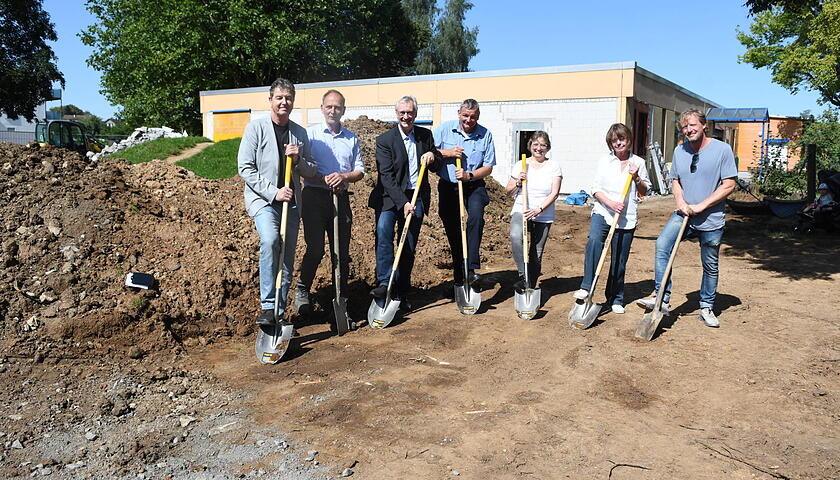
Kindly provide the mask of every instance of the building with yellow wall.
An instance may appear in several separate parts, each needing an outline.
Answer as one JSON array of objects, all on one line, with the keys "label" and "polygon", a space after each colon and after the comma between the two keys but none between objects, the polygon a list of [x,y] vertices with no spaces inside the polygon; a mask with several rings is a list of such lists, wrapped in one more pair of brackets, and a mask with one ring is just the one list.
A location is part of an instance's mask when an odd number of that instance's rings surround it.
[{"label": "building with yellow wall", "polygon": [[[796,117],[770,116],[768,131],[764,133],[767,139],[768,157],[789,169],[795,167],[800,158],[800,154],[788,145],[791,140],[795,140],[801,132],[802,120]],[[738,124],[734,149],[739,161],[739,171],[753,171],[759,168],[760,154],[760,147],[763,141],[761,125],[752,123]]]},{"label": "building with yellow wall", "polygon": [[[394,121],[394,103],[404,95],[415,95],[419,104],[417,122],[433,128],[445,121],[457,118],[457,108],[465,98],[475,98],[480,103],[481,113],[480,123],[494,134],[497,162],[493,177],[505,184],[512,164],[523,152],[523,139],[536,129],[549,132],[553,147],[549,156],[560,160],[564,174],[562,191],[567,193],[589,188],[597,158],[608,151],[603,137],[611,124],[621,122],[631,127],[636,137],[634,152],[646,158],[648,145],[657,142],[669,162],[677,139],[676,117],[687,108],[696,108],[702,111],[718,105],[639,66],[634,62],[533,68],[296,84],[296,97],[292,120],[305,126],[323,121],[319,108],[323,94],[330,88],[339,89],[346,98],[346,120],[364,115],[372,119]],[[200,107],[203,118],[203,135],[216,141],[241,136],[247,121],[269,115],[268,86],[200,92]]]}]

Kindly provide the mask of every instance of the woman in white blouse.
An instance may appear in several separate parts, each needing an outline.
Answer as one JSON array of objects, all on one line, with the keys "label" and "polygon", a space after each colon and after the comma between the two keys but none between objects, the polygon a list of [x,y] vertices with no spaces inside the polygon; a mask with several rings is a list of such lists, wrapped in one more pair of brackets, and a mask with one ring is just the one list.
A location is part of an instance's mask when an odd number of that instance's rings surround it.
[{"label": "woman in white blouse", "polygon": [[[614,313],[624,313],[624,275],[637,220],[637,207],[638,197],[646,194],[650,186],[644,160],[630,152],[633,139],[631,130],[623,124],[617,123],[611,126],[606,135],[606,143],[611,152],[599,160],[596,176],[592,188],[592,194],[596,201],[592,210],[589,235],[585,251],[584,266],[584,277],[579,289],[573,294],[575,298],[583,300],[588,296],[607,235],[615,215],[620,215],[611,243],[611,260],[605,292],[607,303]],[[623,188],[628,174],[634,176],[627,196],[622,203]]]},{"label": "woman in white blouse", "polygon": [[[523,255],[523,215],[528,222],[528,230],[530,234],[528,279],[531,289],[535,287],[541,271],[541,258],[551,225],[554,219],[555,201],[559,193],[562,179],[562,173],[559,163],[555,160],[549,160],[546,155],[552,147],[547,133],[543,131],[535,131],[528,140],[528,149],[532,154],[526,161],[527,168],[524,173],[520,162],[514,163],[506,189],[509,194],[515,194],[515,201],[511,213],[510,237],[512,252],[519,274],[519,280],[513,285],[516,290],[521,292],[526,288],[525,279],[525,267]],[[527,180],[528,208],[523,214],[523,203],[521,188],[523,180]]]}]

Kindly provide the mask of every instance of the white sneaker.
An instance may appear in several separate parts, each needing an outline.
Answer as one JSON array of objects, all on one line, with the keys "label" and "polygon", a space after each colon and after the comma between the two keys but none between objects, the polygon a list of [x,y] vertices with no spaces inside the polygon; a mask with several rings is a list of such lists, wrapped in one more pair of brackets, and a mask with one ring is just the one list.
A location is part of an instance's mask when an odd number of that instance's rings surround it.
[{"label": "white sneaker", "polygon": [[[650,296],[650,297],[639,299],[635,303],[647,311],[653,310],[655,304],[656,298],[655,294]],[[664,314],[668,314],[670,310],[670,305],[663,301],[660,307],[660,309]]]},{"label": "white sneaker", "polygon": [[701,308],[699,317],[704,323],[707,327],[718,328],[720,325],[718,320],[710,307],[706,307]]},{"label": "white sneaker", "polygon": [[612,312],[616,314],[624,314],[626,309],[622,306],[618,304],[613,304],[611,307]]},{"label": "white sneaker", "polygon": [[583,300],[587,299],[589,295],[589,291],[584,289],[579,289],[573,293],[573,297],[579,300]]}]

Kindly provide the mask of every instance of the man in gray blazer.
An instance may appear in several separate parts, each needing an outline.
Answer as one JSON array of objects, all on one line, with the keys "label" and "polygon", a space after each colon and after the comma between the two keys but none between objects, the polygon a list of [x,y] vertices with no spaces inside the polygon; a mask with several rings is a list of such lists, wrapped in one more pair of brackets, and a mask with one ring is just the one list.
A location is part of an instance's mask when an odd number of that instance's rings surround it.
[{"label": "man in gray blazer", "polygon": [[[257,325],[272,325],[276,322],[273,313],[275,301],[279,301],[279,312],[284,313],[286,305],[293,267],[302,201],[301,176],[315,179],[318,175],[316,165],[311,156],[309,141],[305,129],[288,118],[294,106],[295,91],[294,83],[279,77],[272,84],[269,91],[270,116],[253,120],[247,125],[238,152],[238,171],[244,182],[244,201],[247,212],[252,217],[260,239],[259,275],[261,312],[257,320]],[[287,242],[283,264],[284,273],[280,299],[275,299],[275,279],[279,268],[280,232],[283,202],[289,202],[286,238]],[[290,185],[283,186],[286,156],[291,156],[293,165]]]}]

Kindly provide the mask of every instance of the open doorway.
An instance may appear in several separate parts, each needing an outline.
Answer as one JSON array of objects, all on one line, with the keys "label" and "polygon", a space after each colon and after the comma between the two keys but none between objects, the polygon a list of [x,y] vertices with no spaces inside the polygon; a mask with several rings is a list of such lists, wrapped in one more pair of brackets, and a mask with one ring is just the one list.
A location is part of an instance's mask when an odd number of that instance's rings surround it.
[{"label": "open doorway", "polygon": [[647,147],[649,140],[649,131],[650,125],[649,106],[645,103],[636,101],[635,106],[635,111],[632,129],[634,138],[633,153],[640,157],[647,158]]},{"label": "open doorway", "polygon": [[528,149],[528,142],[531,137],[536,130],[522,130],[518,132],[518,149],[516,157],[517,160],[521,159],[521,155],[524,154],[527,156],[530,156],[530,152]]}]

